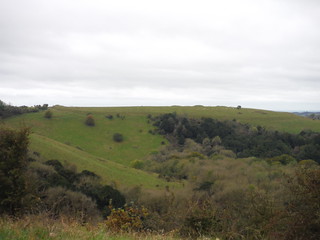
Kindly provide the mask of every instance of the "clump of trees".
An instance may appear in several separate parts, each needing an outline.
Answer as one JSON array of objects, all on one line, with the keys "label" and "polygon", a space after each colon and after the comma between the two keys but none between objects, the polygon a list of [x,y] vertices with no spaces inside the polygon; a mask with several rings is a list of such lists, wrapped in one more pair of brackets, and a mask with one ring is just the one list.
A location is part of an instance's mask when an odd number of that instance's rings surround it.
[{"label": "clump of trees", "polygon": [[195,146],[188,144],[192,149],[184,149],[183,152],[167,149],[167,161],[159,163],[153,162],[153,167],[166,175],[166,179],[175,181],[179,179],[186,185],[183,189],[177,190],[167,188],[162,193],[156,192],[142,192],[139,196],[127,194],[127,200],[134,198],[135,202],[146,207],[150,214],[144,221],[145,228],[155,231],[176,231],[182,236],[194,239],[201,237],[229,239],[317,239],[320,235],[320,224],[318,216],[319,212],[319,189],[320,177],[319,166],[306,167],[299,164],[272,165],[261,159],[253,158],[237,159],[228,157],[221,154],[209,157],[193,152]]},{"label": "clump of trees", "polygon": [[16,115],[24,114],[25,113],[38,112],[42,110],[47,110],[48,108],[48,104],[38,105],[32,106],[34,107],[22,106],[13,106],[4,102],[0,100],[0,118],[7,118]]},{"label": "clump of trees", "polygon": [[[175,113],[164,114],[154,118],[154,124],[158,129],[158,133],[168,136],[172,143],[180,145],[184,145],[187,139],[191,139],[200,144],[206,142],[208,147],[213,147],[214,143],[208,143],[218,136],[221,140],[221,145],[226,149],[231,150],[239,157],[248,157],[252,156],[264,158],[271,158],[286,154],[291,156],[299,160],[311,159],[320,163],[320,134],[312,131],[303,131],[298,134],[291,134],[283,132],[268,130],[261,126],[253,127],[247,124],[242,124],[235,121],[220,121],[210,118],[206,118],[196,119],[179,116]],[[209,151],[207,155],[214,154]]]}]

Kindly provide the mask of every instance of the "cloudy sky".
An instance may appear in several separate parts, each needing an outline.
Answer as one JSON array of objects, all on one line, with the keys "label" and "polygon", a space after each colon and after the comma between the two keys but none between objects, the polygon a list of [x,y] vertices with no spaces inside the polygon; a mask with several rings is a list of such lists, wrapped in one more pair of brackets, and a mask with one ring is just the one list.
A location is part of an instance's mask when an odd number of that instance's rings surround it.
[{"label": "cloudy sky", "polygon": [[320,110],[320,0],[192,0],[163,0],[159,1],[147,0],[116,0],[0,0],[0,99],[13,105],[58,104],[69,106],[136,106],[183,105],[238,106],[284,111],[301,110],[313,111]]}]

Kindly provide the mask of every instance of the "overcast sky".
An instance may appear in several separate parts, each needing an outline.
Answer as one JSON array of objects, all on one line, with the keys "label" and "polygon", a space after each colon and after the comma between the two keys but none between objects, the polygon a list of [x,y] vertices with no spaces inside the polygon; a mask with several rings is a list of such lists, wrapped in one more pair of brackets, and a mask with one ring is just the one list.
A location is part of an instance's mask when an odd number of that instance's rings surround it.
[{"label": "overcast sky", "polygon": [[135,106],[184,105],[237,106],[285,111],[300,110],[314,111],[320,109],[320,0],[193,0],[163,0],[159,1],[145,0],[110,1],[104,0],[0,0],[0,99],[13,105],[58,104],[68,106]]}]

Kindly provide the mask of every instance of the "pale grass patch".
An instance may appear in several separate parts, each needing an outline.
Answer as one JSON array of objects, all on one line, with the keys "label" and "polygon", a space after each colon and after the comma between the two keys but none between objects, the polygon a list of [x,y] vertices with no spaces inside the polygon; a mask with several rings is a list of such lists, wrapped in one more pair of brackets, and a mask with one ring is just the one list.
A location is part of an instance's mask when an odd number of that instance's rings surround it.
[{"label": "pale grass patch", "polygon": [[16,219],[5,217],[0,218],[0,239],[7,239],[32,240],[36,239],[47,240],[59,240],[63,239],[74,240],[150,240],[163,240],[167,239],[170,240],[179,239],[175,237],[176,233],[174,231],[164,234],[154,233],[150,232],[148,233],[126,232],[114,233],[108,230],[103,223],[94,225],[92,224],[81,224],[73,220],[65,218],[61,218],[58,220],[53,220],[44,215],[33,216],[29,215],[20,219]]}]

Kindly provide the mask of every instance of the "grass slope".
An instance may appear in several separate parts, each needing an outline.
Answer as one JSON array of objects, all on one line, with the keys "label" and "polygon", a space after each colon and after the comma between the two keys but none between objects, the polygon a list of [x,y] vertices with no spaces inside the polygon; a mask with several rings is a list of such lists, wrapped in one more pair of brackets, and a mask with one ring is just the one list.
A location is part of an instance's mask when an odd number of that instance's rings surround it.
[{"label": "grass slope", "polygon": [[[112,112],[114,119],[110,120],[105,117],[110,112],[105,108],[99,110],[92,108],[88,109],[76,108],[63,108],[60,107],[52,109],[53,115],[53,119],[45,119],[42,112],[24,115],[10,119],[10,124],[17,127],[24,124],[32,129],[35,133],[78,148],[84,151],[99,157],[129,166],[131,161],[144,158],[145,156],[158,149],[162,141],[166,141],[162,136],[156,135],[151,135],[148,131],[154,128],[148,123],[146,115],[131,115],[120,113],[125,119],[115,117],[116,113]],[[84,122],[88,113],[92,114],[95,120],[96,125],[93,127],[86,126]],[[118,143],[113,141],[113,133],[121,133],[124,137],[124,142]]]},{"label": "grass slope", "polygon": [[[46,137],[33,133],[30,137],[31,142],[30,147],[33,151],[40,152],[42,157],[46,159],[55,159],[72,164],[76,165],[78,170],[89,170],[94,172],[103,177],[104,182],[108,183],[112,182],[116,184],[120,184],[128,186],[137,185],[142,185],[147,188],[156,188],[154,187],[162,188],[169,184],[158,178],[156,174],[150,174],[143,171],[132,168],[95,156],[71,146],[67,145]],[[174,186],[176,184],[170,184],[170,186]]]}]

